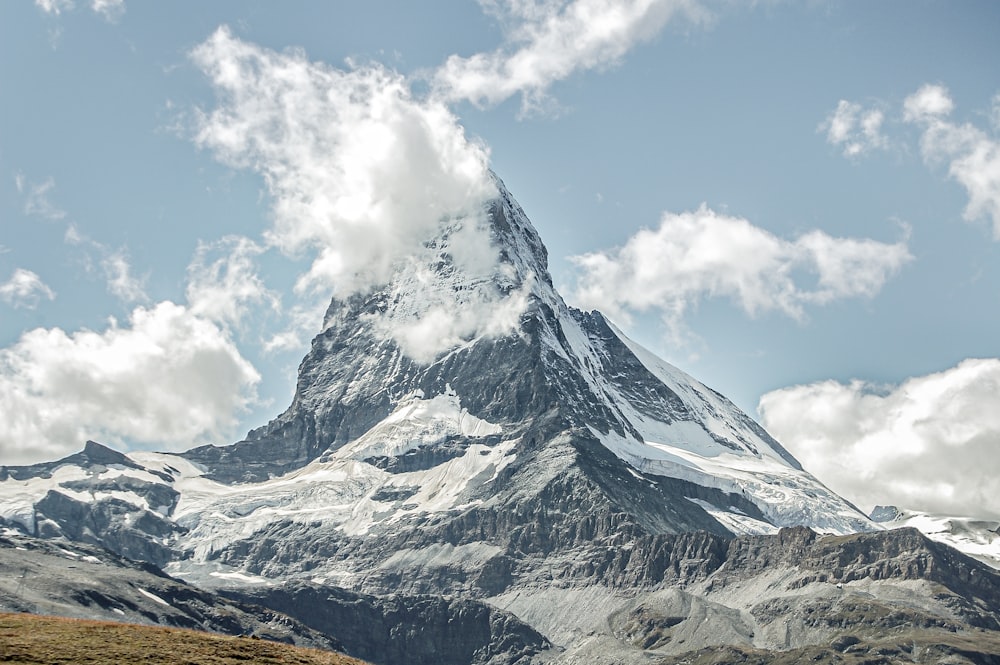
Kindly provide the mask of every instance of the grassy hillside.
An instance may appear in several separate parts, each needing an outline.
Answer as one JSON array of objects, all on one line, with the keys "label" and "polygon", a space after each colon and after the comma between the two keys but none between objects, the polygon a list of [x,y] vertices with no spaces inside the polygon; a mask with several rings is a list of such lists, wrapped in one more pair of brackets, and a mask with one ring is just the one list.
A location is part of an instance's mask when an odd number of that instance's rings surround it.
[{"label": "grassy hillside", "polygon": [[108,665],[133,662],[161,665],[220,665],[254,663],[308,665],[364,665],[361,661],[338,654],[249,638],[233,637],[195,631],[169,628],[32,615],[31,614],[0,614],[0,661],[51,665],[61,663]]}]

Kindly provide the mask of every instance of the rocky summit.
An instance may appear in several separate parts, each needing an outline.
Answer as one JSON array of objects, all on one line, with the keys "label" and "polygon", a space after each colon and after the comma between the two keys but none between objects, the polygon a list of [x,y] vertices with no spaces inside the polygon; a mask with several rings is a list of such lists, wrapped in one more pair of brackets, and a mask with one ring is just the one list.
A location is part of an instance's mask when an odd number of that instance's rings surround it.
[{"label": "rocky summit", "polygon": [[[413,265],[401,265],[392,281],[363,296],[334,300],[300,368],[294,400],[285,412],[235,445],[201,447],[179,454],[139,452],[123,454],[89,441],[82,452],[54,463],[0,468],[0,514],[9,542],[60,541],[104,548],[110,554],[155,567],[226,602],[282,614],[315,644],[323,639],[373,663],[669,663],[685,654],[702,662],[764,662],[806,653],[819,659],[864,655],[868,662],[934,662],[943,653],[954,662],[995,662],[1000,625],[1000,577],[993,569],[911,529],[886,530],[818,482],[760,426],[721,395],[637,345],[601,314],[569,308],[551,284],[544,244],[499,179],[496,197],[484,212],[498,259],[496,266],[471,272],[454,257],[462,223],[442,224],[440,235],[425,243],[417,277]],[[414,357],[398,334],[444,308],[457,317],[484,296],[519,314],[508,329],[466,334],[434,357]],[[7,590],[2,611],[17,600],[18,590]],[[46,607],[67,607],[68,596]]]}]

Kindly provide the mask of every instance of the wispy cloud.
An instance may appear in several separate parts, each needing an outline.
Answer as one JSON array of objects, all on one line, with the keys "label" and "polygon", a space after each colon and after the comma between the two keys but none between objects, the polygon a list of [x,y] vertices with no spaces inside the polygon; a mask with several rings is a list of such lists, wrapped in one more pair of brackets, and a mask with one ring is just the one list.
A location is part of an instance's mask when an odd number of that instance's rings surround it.
[{"label": "wispy cloud", "polygon": [[[110,22],[117,22],[125,12],[125,0],[91,0],[89,4],[90,9]],[[35,0],[35,5],[46,14],[53,16],[59,16],[64,12],[69,12],[76,8],[75,0]]]},{"label": "wispy cloud", "polygon": [[517,94],[522,95],[522,112],[530,112],[546,107],[548,87],[580,71],[613,66],[633,47],[656,36],[672,18],[681,15],[693,20],[705,19],[707,12],[692,0],[508,0],[488,0],[480,3],[502,22],[506,33],[506,43],[498,50],[466,57],[452,55],[433,75],[433,84],[439,94],[449,100],[468,100],[480,106],[497,104]]},{"label": "wispy cloud", "polygon": [[885,149],[888,145],[888,139],[882,132],[882,127],[885,117],[883,111],[877,108],[865,109],[859,104],[841,100],[836,108],[819,127],[819,131],[825,131],[829,143],[841,149],[846,157],[856,157],[877,149]]},{"label": "wispy cloud", "polygon": [[64,11],[68,11],[74,9],[75,3],[71,0],[35,0],[35,5],[46,14],[58,16]]},{"label": "wispy cloud", "polygon": [[1000,359],[970,359],[942,372],[908,379],[899,385],[881,386],[855,380],[847,384],[829,381],[781,389],[762,396],[759,407],[764,426],[803,463],[804,467],[834,489],[867,510],[880,503],[943,514],[1000,518],[1000,459],[995,452],[1000,436],[1000,413],[995,406],[1000,389]]},{"label": "wispy cloud", "polygon": [[[628,324],[632,312],[658,311],[671,332],[679,339],[684,338],[684,317],[701,299],[722,297],[730,299],[750,315],[774,309],[794,318],[803,318],[806,306],[824,304],[838,299],[875,296],[887,280],[912,258],[905,239],[890,244],[868,239],[836,238],[816,229],[793,240],[782,239],[742,218],[718,213],[704,206],[692,212],[664,214],[658,229],[641,229],[620,248],[572,257],[580,272],[572,299],[582,306],[601,309],[612,317]],[[808,284],[802,283],[799,272],[813,275]]]},{"label": "wispy cloud", "polygon": [[37,274],[29,270],[19,268],[15,270],[10,279],[0,284],[0,300],[15,308],[34,309],[42,297],[52,301],[55,297],[54,291],[44,283]]},{"label": "wispy cloud", "polygon": [[[267,288],[258,273],[255,260],[265,249],[248,238],[237,236],[229,236],[213,243],[199,243],[195,256],[188,268],[187,299],[194,314],[231,328],[238,328],[250,311],[261,304],[274,311],[280,310],[280,295]],[[320,328],[317,321],[313,334]]]},{"label": "wispy cloud", "polygon": [[125,12],[125,0],[92,0],[91,5],[92,11],[101,15],[109,22],[117,22]]},{"label": "wispy cloud", "polygon": [[67,244],[80,246],[87,254],[87,268],[89,272],[96,272],[93,260],[89,255],[89,251],[95,251],[99,256],[97,262],[100,272],[104,277],[108,292],[126,304],[143,303],[150,301],[144,287],[149,275],[138,277],[133,274],[127,248],[123,247],[113,250],[106,245],[90,238],[81,233],[75,224],[69,223],[63,239]]},{"label": "wispy cloud", "polygon": [[66,217],[66,212],[54,204],[50,198],[51,193],[55,186],[55,181],[51,176],[39,184],[30,182],[21,174],[16,174],[15,179],[16,190],[24,197],[23,210],[25,214],[40,217],[51,220],[58,220]]},{"label": "wispy cloud", "polygon": [[[942,86],[927,84],[904,101],[904,120],[921,128],[921,150],[925,160],[932,165],[946,162],[949,176],[965,188],[969,198],[963,217],[971,221],[986,220],[991,221],[994,239],[1000,240],[1000,143],[996,136],[970,123],[957,124],[948,119],[955,106],[947,89]],[[993,100],[992,117],[1000,117],[1000,95]]]}]

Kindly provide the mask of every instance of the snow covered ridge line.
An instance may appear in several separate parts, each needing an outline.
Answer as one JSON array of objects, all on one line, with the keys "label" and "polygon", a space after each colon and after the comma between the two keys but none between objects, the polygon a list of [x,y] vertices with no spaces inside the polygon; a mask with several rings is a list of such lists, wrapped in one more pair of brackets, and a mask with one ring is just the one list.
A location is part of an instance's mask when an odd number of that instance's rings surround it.
[{"label": "snow covered ridge line", "polygon": [[934,515],[917,511],[899,509],[894,506],[876,506],[870,517],[885,528],[891,529],[909,527],[916,528],[933,540],[950,546],[994,568],[1000,569],[1000,521],[996,520],[949,516]]}]

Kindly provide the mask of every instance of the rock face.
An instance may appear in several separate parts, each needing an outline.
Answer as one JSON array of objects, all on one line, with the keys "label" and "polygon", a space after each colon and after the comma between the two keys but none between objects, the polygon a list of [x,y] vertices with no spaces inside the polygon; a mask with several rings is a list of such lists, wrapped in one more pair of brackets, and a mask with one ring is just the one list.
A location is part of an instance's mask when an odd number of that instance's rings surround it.
[{"label": "rock face", "polygon": [[[158,566],[188,581],[292,612],[311,627],[337,637],[356,655],[383,664],[447,653],[446,662],[634,662],[714,645],[787,648],[820,643],[869,620],[889,631],[894,616],[935,626],[995,628],[996,574],[909,531],[886,533],[808,474],[772,437],[728,400],[634,343],[599,313],[569,308],[551,285],[544,246],[518,205],[498,180],[498,196],[485,213],[500,262],[473,275],[455,262],[450,248],[462,229],[444,224],[440,236],[428,241],[418,279],[409,266],[372,294],[331,302],[322,330],[300,366],[295,398],[285,413],[232,446],[197,448],[181,454],[117,453],[92,442],[79,455],[33,467],[0,467],[0,520],[27,535],[91,543]],[[518,304],[517,324],[503,333],[471,335],[431,360],[410,358],[392,331],[404,330],[443,302],[460,314],[480,293],[492,293],[500,308]],[[353,644],[334,628],[352,624]]]}]

